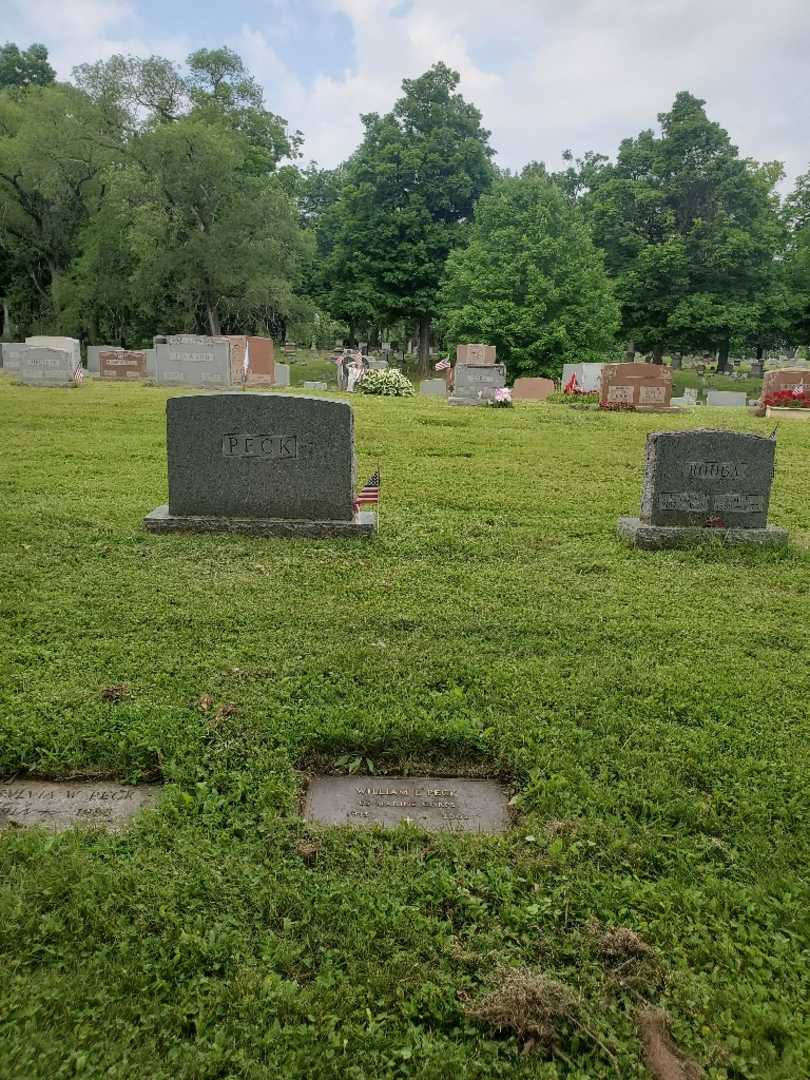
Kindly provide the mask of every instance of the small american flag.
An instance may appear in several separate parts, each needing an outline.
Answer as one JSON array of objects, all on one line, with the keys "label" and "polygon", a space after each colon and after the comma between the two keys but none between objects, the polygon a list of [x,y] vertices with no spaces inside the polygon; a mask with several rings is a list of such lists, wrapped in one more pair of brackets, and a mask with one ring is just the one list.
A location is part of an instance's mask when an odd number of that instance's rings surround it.
[{"label": "small american flag", "polygon": [[85,371],[81,365],[77,365],[73,373],[73,380],[78,383],[81,384],[85,381]]},{"label": "small american flag", "polygon": [[379,467],[372,475],[356,497],[353,503],[354,510],[357,511],[361,505],[368,504],[379,504],[381,481]]},{"label": "small american flag", "polygon": [[445,358],[437,362],[434,366],[434,371],[440,371],[447,370],[450,366],[450,362],[449,358]]}]

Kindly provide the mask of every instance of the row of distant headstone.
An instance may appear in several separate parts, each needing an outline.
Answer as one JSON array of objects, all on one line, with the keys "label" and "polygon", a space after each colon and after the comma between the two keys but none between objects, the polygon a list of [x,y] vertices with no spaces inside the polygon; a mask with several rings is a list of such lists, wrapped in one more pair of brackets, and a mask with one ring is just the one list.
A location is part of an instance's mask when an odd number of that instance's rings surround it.
[{"label": "row of distant headstone", "polygon": [[[643,363],[604,364],[600,363],[564,364],[561,385],[566,386],[574,376],[580,393],[599,393],[601,405],[632,408],[641,411],[673,411],[698,404],[697,389],[687,388],[682,397],[672,398],[672,370],[669,366]],[[446,397],[450,405],[481,405],[493,402],[497,390],[506,386],[506,366],[496,362],[496,347],[479,343],[458,345],[455,368],[446,368],[445,377],[424,380],[419,387],[422,395]],[[782,369],[764,373],[763,395],[796,388],[810,382],[810,376],[802,369]],[[547,378],[517,378],[512,388],[512,400],[544,401],[556,389],[554,381]],[[706,401],[707,406],[742,407],[753,403],[743,392],[708,390]]]},{"label": "row of distant headstone", "polygon": [[[121,381],[150,380],[160,385],[217,388],[240,384],[286,386],[291,382],[289,365],[274,362],[273,339],[246,335],[225,335],[218,337],[195,335],[175,335],[156,338],[152,349],[132,350],[109,346],[87,346],[87,370],[100,378]],[[26,338],[25,343],[5,343],[2,347],[2,368],[23,383],[47,386],[68,386],[74,384],[81,359],[79,341],[68,337],[39,336]]]}]

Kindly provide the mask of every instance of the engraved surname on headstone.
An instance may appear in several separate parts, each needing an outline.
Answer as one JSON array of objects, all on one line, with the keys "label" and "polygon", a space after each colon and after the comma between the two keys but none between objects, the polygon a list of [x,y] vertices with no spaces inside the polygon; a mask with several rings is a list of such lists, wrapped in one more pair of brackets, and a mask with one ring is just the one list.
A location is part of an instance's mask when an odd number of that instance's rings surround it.
[{"label": "engraved surname on headstone", "polygon": [[318,776],[310,780],[305,799],[305,817],[328,825],[377,826],[392,827],[402,823],[410,823],[429,830],[483,833],[502,833],[509,829],[508,794],[506,787],[498,781],[461,778],[344,776]]},{"label": "engraved surname on headstone", "polygon": [[691,479],[709,480],[713,479],[722,480],[744,478],[747,468],[746,464],[741,462],[693,461],[685,463],[686,476]]},{"label": "engraved surname on headstone", "polygon": [[225,434],[222,439],[222,452],[225,457],[261,457],[271,459],[285,459],[297,458],[298,454],[297,439],[296,435],[246,434],[234,434]]},{"label": "engraved surname on headstone", "polygon": [[54,831],[61,831],[75,825],[94,826],[112,830],[118,829],[137,812],[156,803],[160,790],[157,785],[141,785],[137,786],[101,781],[86,782],[23,780],[0,780],[0,826],[41,826]]}]

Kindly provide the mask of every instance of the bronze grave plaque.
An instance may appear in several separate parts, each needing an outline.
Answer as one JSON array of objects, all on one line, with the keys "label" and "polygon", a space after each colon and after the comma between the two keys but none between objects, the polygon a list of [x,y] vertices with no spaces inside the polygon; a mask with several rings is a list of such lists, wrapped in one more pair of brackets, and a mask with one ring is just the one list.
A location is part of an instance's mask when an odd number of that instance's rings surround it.
[{"label": "bronze grave plaque", "polygon": [[161,787],[153,784],[136,786],[104,781],[48,781],[17,779],[0,780],[0,829],[7,826],[42,826],[53,831],[62,831],[75,825],[97,827],[116,830],[141,809],[155,804]]},{"label": "bronze grave plaque", "polygon": [[506,786],[498,781],[486,779],[424,777],[315,776],[309,782],[304,801],[304,818],[329,825],[340,825],[393,827],[401,823],[410,823],[426,830],[483,833],[504,833],[509,829],[508,794]]}]

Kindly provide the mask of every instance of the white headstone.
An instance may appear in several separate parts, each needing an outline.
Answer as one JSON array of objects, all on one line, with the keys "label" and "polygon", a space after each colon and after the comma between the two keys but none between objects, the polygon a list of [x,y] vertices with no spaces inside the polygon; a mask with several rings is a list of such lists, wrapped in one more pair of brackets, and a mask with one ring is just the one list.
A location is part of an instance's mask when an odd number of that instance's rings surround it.
[{"label": "white headstone", "polygon": [[35,347],[55,349],[69,352],[73,358],[74,364],[74,368],[81,363],[81,350],[79,341],[70,337],[62,336],[58,336],[39,335],[25,338],[25,344]]},{"label": "white headstone", "polygon": [[743,392],[708,390],[706,403],[708,406],[729,407],[745,407],[747,404],[747,395]]}]

